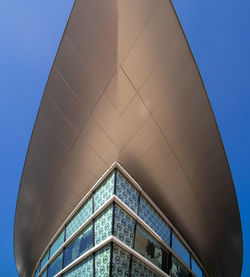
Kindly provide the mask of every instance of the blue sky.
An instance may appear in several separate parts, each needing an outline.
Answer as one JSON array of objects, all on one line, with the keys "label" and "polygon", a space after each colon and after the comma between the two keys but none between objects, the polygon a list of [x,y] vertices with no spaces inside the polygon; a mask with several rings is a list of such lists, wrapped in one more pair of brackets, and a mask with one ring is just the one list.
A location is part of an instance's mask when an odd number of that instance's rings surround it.
[{"label": "blue sky", "polygon": [[[0,235],[0,243],[1,247],[0,256],[0,276],[12,277],[17,276],[14,260],[13,241],[14,217],[16,201],[21,174],[28,145],[33,126],[47,78],[63,32],[72,4],[74,0],[45,0],[41,1],[23,0],[2,0],[0,4],[0,77],[1,84],[0,121],[1,132],[0,141],[0,166],[1,170],[0,189],[1,198],[0,207],[1,228]],[[250,216],[248,215],[250,198],[250,93],[250,0],[237,1],[233,0],[208,1],[194,0],[173,0],[173,2],[200,70],[210,100],[216,117],[230,165],[238,198],[241,214],[244,245],[244,260],[242,277],[250,277],[250,238],[246,235],[250,234]]]}]

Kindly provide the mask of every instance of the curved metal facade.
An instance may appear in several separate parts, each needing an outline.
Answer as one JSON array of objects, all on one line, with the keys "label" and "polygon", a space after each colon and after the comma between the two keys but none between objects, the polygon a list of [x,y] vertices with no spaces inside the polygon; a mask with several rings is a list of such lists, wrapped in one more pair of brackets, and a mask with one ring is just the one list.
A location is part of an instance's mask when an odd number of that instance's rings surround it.
[{"label": "curved metal facade", "polygon": [[138,181],[180,232],[202,262],[210,276],[240,276],[242,264],[242,235],[239,211],[233,183],[225,152],[210,104],[198,70],[170,0],[76,0],[50,74],[42,100],[30,143],[21,181],[16,209],[14,239],[15,259],[20,276],[30,276],[40,255],[55,233],[80,200],[113,162],[117,160]]}]

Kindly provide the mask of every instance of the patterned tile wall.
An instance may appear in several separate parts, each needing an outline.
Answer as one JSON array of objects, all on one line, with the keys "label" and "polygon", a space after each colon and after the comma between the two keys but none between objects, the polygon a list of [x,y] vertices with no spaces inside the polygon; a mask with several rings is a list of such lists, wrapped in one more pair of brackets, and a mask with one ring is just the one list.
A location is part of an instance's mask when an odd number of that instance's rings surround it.
[{"label": "patterned tile wall", "polygon": [[114,231],[114,235],[119,239],[125,243],[132,248],[133,247],[134,235],[135,220],[130,216],[122,209],[117,205],[115,205],[115,212]]},{"label": "patterned tile wall", "polygon": [[73,219],[72,219],[66,227],[66,241],[85,221],[91,216],[93,212],[93,203],[92,196],[83,206]]},{"label": "patterned tile wall", "polygon": [[99,244],[101,242],[107,238],[109,236],[111,236],[112,232],[112,223],[113,209],[113,205],[110,205],[106,210],[99,215],[95,221],[95,245]]},{"label": "patterned tile wall", "polygon": [[63,230],[63,232],[59,235],[57,239],[52,245],[50,249],[50,256],[51,258],[60,247],[64,242],[65,230]]},{"label": "patterned tile wall", "polygon": [[172,237],[172,248],[183,261],[190,267],[190,254],[180,241],[173,232]]},{"label": "patterned tile wall", "polygon": [[115,173],[113,172],[96,191],[94,195],[94,209],[95,211],[99,209],[114,193],[114,181]]},{"label": "patterned tile wall", "polygon": [[93,271],[93,255],[82,262],[71,270],[64,274],[63,277],[81,277],[79,276],[88,277],[92,277],[94,276]]},{"label": "patterned tile wall", "polygon": [[139,210],[139,217],[157,233],[167,245],[170,245],[170,237],[171,231],[169,227],[167,225],[154,210],[151,206],[145,199],[144,197],[141,197],[140,201]]},{"label": "patterned tile wall", "polygon": [[149,267],[139,260],[137,258],[133,257],[132,260],[131,277],[161,277],[161,275],[155,272]]},{"label": "patterned tile wall", "polygon": [[96,253],[95,258],[95,277],[109,277],[110,269],[110,260],[111,250],[111,246],[109,243],[109,245],[103,248]]},{"label": "patterned tile wall", "polygon": [[119,172],[117,172],[116,185],[116,194],[130,209],[136,213],[137,212],[138,200],[139,193]]},{"label": "patterned tile wall", "polygon": [[128,277],[129,275],[129,269],[130,259],[131,255],[126,251],[115,244],[113,244],[112,264],[112,277]]},{"label": "patterned tile wall", "polygon": [[202,271],[194,259],[192,257],[192,270],[196,275],[198,277],[202,277]]}]

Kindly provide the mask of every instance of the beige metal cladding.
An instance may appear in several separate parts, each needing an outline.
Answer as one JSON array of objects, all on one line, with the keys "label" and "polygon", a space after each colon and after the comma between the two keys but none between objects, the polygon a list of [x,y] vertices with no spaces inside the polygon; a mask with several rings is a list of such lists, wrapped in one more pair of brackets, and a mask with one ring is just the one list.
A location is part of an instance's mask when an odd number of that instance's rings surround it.
[{"label": "beige metal cladding", "polygon": [[40,255],[60,226],[76,205],[109,166],[116,160],[132,175],[163,211],[195,252],[211,276],[240,277],[242,262],[242,235],[239,211],[233,183],[224,149],[212,110],[198,70],[170,0],[76,0],[50,74],[42,100],[30,143],[21,181],[16,209],[14,239],[15,258],[19,275],[25,277],[30,276]]}]

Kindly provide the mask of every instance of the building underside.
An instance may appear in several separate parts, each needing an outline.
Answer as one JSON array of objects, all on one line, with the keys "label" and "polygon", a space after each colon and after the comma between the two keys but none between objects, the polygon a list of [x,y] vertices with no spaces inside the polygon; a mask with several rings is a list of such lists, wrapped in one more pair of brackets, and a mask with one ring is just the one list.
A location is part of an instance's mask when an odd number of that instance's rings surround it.
[{"label": "building underside", "polygon": [[24,277],[31,276],[42,253],[60,227],[79,202],[114,161],[118,161],[133,177],[169,219],[195,253],[210,276],[219,276],[233,277],[240,276],[242,264],[242,235],[239,211],[234,186],[220,134],[200,75],[184,34],[170,0],[76,0],[67,25],[44,92],[28,150],[20,186],[16,210],[14,236],[14,247],[16,263],[19,275]]}]

